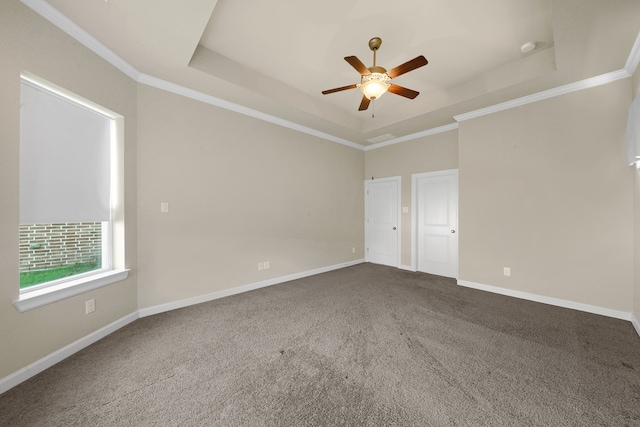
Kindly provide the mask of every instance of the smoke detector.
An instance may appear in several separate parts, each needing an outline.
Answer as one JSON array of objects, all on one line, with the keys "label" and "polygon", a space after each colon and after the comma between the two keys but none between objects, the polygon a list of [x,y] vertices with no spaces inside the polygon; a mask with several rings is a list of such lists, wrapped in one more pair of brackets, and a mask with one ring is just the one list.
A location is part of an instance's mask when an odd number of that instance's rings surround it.
[{"label": "smoke detector", "polygon": [[530,52],[536,48],[536,43],[537,42],[531,41],[522,45],[520,49],[522,53],[526,53]]}]

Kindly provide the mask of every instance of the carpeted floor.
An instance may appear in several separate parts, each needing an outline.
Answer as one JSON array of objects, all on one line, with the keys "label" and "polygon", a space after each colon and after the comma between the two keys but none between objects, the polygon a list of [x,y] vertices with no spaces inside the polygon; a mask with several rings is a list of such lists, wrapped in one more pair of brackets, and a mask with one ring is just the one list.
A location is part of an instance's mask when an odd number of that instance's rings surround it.
[{"label": "carpeted floor", "polygon": [[8,426],[469,426],[640,426],[640,338],[628,322],[487,293],[457,286],[454,280],[370,264],[363,264],[158,315],[140,319],[0,396],[0,425]]}]

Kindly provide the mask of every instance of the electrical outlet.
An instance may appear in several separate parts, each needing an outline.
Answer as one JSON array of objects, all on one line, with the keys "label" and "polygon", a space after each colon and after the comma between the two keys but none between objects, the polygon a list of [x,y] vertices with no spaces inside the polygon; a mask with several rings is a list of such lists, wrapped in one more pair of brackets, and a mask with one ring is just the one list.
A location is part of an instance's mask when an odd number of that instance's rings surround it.
[{"label": "electrical outlet", "polygon": [[264,264],[264,269],[269,269],[270,267],[270,261],[265,261]]},{"label": "electrical outlet", "polygon": [[504,267],[503,273],[504,271],[504,276],[510,276],[511,274],[511,269],[508,267]]},{"label": "electrical outlet", "polygon": [[259,263],[258,264],[258,269],[259,271],[264,269],[264,264],[265,263],[261,262]]},{"label": "electrical outlet", "polygon": [[357,248],[353,247],[352,248],[352,253],[355,253],[355,249]]},{"label": "electrical outlet", "polygon": [[86,314],[89,314],[95,311],[95,299],[90,299],[85,302],[85,310]]}]

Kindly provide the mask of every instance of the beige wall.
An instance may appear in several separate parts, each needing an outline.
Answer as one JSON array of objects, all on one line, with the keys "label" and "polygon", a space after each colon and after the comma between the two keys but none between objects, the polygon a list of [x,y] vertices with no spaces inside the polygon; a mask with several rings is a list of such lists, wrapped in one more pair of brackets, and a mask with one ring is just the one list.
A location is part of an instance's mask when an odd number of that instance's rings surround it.
[{"label": "beige wall", "polygon": [[[460,279],[520,291],[628,312],[632,311],[633,255],[633,172],[625,163],[625,133],[627,108],[631,100],[631,78],[462,122],[459,127],[460,243]],[[503,267],[511,267],[511,277],[503,276]]]},{"label": "beige wall", "polygon": [[[102,327],[137,310],[136,278],[134,273],[125,281],[23,313],[17,312],[12,303],[19,295],[18,254],[19,202],[18,196],[19,158],[19,77],[22,70],[27,71],[125,116],[126,126],[125,176],[126,221],[126,265],[135,268],[136,258],[135,200],[136,196],[135,162],[136,154],[136,99],[134,82],[24,6],[17,0],[0,1],[0,94],[0,230],[0,335],[2,339],[0,346],[0,379]],[[84,300],[96,298],[96,311],[90,315],[84,314]]]},{"label": "beige wall", "polygon": [[[635,173],[635,213],[640,212],[640,175],[624,165],[624,133],[627,108],[638,88],[638,73],[632,78],[460,123],[460,129],[363,152],[137,84],[21,4],[18,0],[0,2],[0,246],[0,379],[135,310],[252,283],[363,258],[363,179],[402,176],[402,206],[411,207],[411,174],[460,168],[460,279],[625,311],[633,310],[640,319],[640,272],[633,276],[640,268],[636,247],[640,247],[640,220],[632,211]],[[126,267],[133,268],[129,280],[20,314],[10,302],[18,296],[18,222],[19,74],[24,69],[125,116]],[[402,265],[410,265],[410,214],[402,214]],[[97,312],[84,315],[84,300],[96,297]],[[271,261],[270,270],[257,271],[257,262]],[[159,203],[170,202],[170,213],[160,214]],[[504,265],[513,269],[510,279],[501,275]]]},{"label": "beige wall", "polygon": [[[397,176],[401,176],[401,201],[402,207],[408,207],[411,212],[411,175],[415,174],[458,168],[458,154],[457,131],[453,130],[402,143],[366,151],[365,158],[365,180]],[[403,212],[402,216],[401,241],[401,262],[403,266],[411,266],[411,214]]]},{"label": "beige wall", "polygon": [[[138,90],[139,119],[138,123],[139,293],[140,309],[152,306],[363,258],[363,190],[364,152],[186,98],[141,85]],[[271,269],[258,271],[257,264],[269,260]],[[160,202],[169,202],[169,213],[160,213]]]}]

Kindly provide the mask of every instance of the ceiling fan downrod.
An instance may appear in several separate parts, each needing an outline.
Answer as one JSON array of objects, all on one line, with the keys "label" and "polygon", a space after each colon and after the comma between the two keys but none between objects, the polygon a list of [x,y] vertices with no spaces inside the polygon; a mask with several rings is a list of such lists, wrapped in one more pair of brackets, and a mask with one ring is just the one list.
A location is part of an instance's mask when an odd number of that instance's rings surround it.
[{"label": "ceiling fan downrod", "polygon": [[373,51],[373,68],[377,67],[376,66],[376,53],[377,51],[380,47],[382,42],[381,38],[377,37],[373,37],[375,38],[370,39],[369,44],[370,49]]}]

